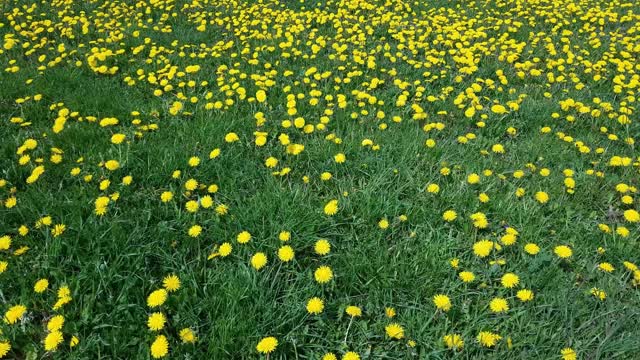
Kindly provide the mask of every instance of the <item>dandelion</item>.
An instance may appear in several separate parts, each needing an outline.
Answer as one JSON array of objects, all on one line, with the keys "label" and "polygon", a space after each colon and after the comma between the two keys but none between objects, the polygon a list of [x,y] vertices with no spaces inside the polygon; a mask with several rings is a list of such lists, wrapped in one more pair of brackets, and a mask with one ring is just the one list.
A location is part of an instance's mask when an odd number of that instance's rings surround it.
[{"label": "dandelion", "polygon": [[594,287],[590,289],[591,296],[592,295],[599,300],[603,301],[606,299],[607,295],[605,291],[595,287]]},{"label": "dandelion", "polygon": [[211,196],[208,195],[204,195],[200,200],[200,204],[203,208],[207,209],[212,207],[213,205],[213,200]]},{"label": "dandelion", "polygon": [[290,240],[291,238],[291,233],[288,231],[281,231],[278,236],[280,241],[286,242]]},{"label": "dandelion", "polygon": [[443,294],[438,294],[433,297],[433,302],[437,309],[446,312],[450,310],[451,308],[451,303],[449,297]]},{"label": "dandelion", "polygon": [[323,301],[319,298],[318,297],[314,297],[309,300],[308,301],[306,307],[308,313],[314,315],[316,315],[322,313],[324,309],[324,305]]},{"label": "dandelion", "polygon": [[149,315],[147,323],[148,328],[153,331],[158,331],[163,329],[166,321],[164,314],[159,312],[156,312]]},{"label": "dandelion", "polygon": [[236,239],[238,243],[242,244],[246,244],[247,243],[251,240],[252,236],[248,231],[242,231],[242,232],[238,234]]},{"label": "dandelion", "polygon": [[4,322],[8,324],[14,324],[23,317],[27,310],[26,306],[20,305],[16,305],[11,307],[6,311],[4,318]]},{"label": "dandelion", "polygon": [[386,308],[385,309],[385,313],[386,317],[390,318],[394,318],[396,315],[396,310],[392,307],[388,307]]},{"label": "dandelion", "polygon": [[261,103],[263,103],[266,99],[266,94],[264,90],[258,90],[255,96],[257,101]]},{"label": "dandelion", "polygon": [[12,348],[10,343],[7,341],[0,341],[0,358],[4,358],[4,356],[6,356]]},{"label": "dandelion", "polygon": [[117,170],[120,166],[119,162],[115,160],[108,160],[110,161],[106,161],[104,165],[109,171],[113,171]]},{"label": "dandelion", "polygon": [[538,245],[533,243],[527,243],[524,247],[525,252],[530,255],[535,255],[539,253],[540,249]]},{"label": "dandelion", "polygon": [[48,287],[49,285],[49,281],[46,279],[39,279],[34,286],[34,291],[37,293],[41,293],[45,291]]},{"label": "dandelion", "polygon": [[165,302],[168,296],[167,290],[163,289],[158,289],[160,290],[156,290],[149,295],[147,299],[147,305],[152,308],[160,306]]},{"label": "dandelion", "polygon": [[517,239],[517,235],[513,234],[505,234],[500,238],[500,242],[504,245],[506,246],[510,246],[516,243]]},{"label": "dandelion", "polygon": [[461,335],[457,334],[448,334],[443,337],[443,341],[445,345],[448,349],[457,350],[462,350],[462,349],[464,345],[464,341]]},{"label": "dandelion", "polygon": [[266,337],[262,339],[261,339],[259,343],[257,344],[256,349],[259,353],[264,354],[269,354],[273,352],[277,348],[278,344],[278,340],[274,337]]},{"label": "dandelion", "polygon": [[603,262],[598,265],[598,269],[604,272],[611,273],[615,270],[615,269],[612,264],[611,264],[607,262]]},{"label": "dandelion", "polygon": [[15,196],[11,196],[5,200],[4,204],[7,209],[10,209],[16,206],[17,202],[17,198]]},{"label": "dandelion", "polygon": [[315,253],[322,256],[329,254],[330,250],[331,250],[331,246],[328,240],[324,239],[321,239],[315,242],[314,249]]},{"label": "dandelion", "polygon": [[150,347],[150,351],[153,358],[160,358],[164,357],[168,354],[169,348],[169,344],[167,338],[163,335],[158,335],[153,342]]},{"label": "dandelion", "polygon": [[562,360],[576,360],[577,358],[577,353],[571,348],[564,348],[560,351],[561,357],[562,355]]},{"label": "dandelion", "polygon": [[335,200],[330,200],[324,207],[324,213],[329,216],[332,216],[336,214],[338,210],[338,200],[337,200],[333,199]]},{"label": "dandelion", "polygon": [[44,346],[46,351],[56,351],[60,343],[62,343],[64,340],[62,333],[59,331],[51,331],[45,338],[44,342]]},{"label": "dandelion", "polygon": [[503,287],[508,288],[512,288],[519,284],[519,278],[516,274],[510,273],[506,273],[508,274],[503,275],[501,279],[501,283]]},{"label": "dandelion", "polygon": [[474,227],[481,229],[488,227],[488,221],[485,215],[486,214],[480,213],[482,212],[478,212],[471,215],[470,216],[470,217],[473,222]]},{"label": "dandelion", "polygon": [[494,243],[488,240],[481,240],[473,244],[473,251],[475,255],[481,258],[487,257],[491,252],[494,247]]},{"label": "dandelion", "polygon": [[239,137],[236,133],[232,132],[228,133],[227,133],[224,138],[224,141],[228,143],[232,143],[238,141],[239,141]]},{"label": "dandelion", "polygon": [[358,353],[351,351],[349,351],[343,355],[342,360],[359,360],[361,359]]},{"label": "dandelion", "polygon": [[192,191],[196,190],[198,186],[198,184],[197,180],[193,179],[189,179],[185,182],[184,186],[185,190]]},{"label": "dandelion", "polygon": [[231,244],[227,242],[224,243],[219,246],[219,253],[221,257],[225,257],[231,254],[232,250],[233,249]]},{"label": "dandelion", "polygon": [[172,274],[167,276],[163,279],[163,286],[167,291],[172,292],[177,291],[180,287],[181,285],[180,280],[178,276]]},{"label": "dandelion", "polygon": [[258,252],[251,257],[251,264],[254,269],[259,270],[263,268],[267,263],[267,257],[264,253],[260,252]]},{"label": "dandelion", "polygon": [[497,297],[492,299],[489,305],[492,312],[497,313],[501,313],[505,312],[509,310],[509,306],[507,300]]},{"label": "dandelion", "polygon": [[467,271],[463,271],[458,274],[460,279],[465,283],[469,283],[474,281],[475,279],[475,275],[473,272]]},{"label": "dandelion", "polygon": [[199,204],[198,202],[194,200],[189,200],[185,205],[186,210],[189,212],[193,213],[197,212],[199,208]]},{"label": "dandelion", "polygon": [[50,331],[60,331],[62,328],[64,324],[65,320],[64,316],[60,315],[56,315],[49,320],[47,324],[47,329]]},{"label": "dandelion", "polygon": [[196,342],[197,341],[197,337],[193,331],[189,328],[184,328],[180,330],[179,335],[180,338],[183,343],[188,344],[192,344]]},{"label": "dandelion", "polygon": [[198,225],[194,225],[189,228],[188,233],[189,236],[194,238],[199,236],[200,235],[202,231],[202,227]]},{"label": "dandelion", "polygon": [[554,248],[554,252],[559,258],[566,259],[571,257],[572,256],[572,252],[571,248],[565,245],[559,245]]},{"label": "dandelion", "polygon": [[278,161],[277,159],[273,157],[270,157],[265,160],[265,166],[268,168],[273,168],[278,165]]},{"label": "dandelion", "polygon": [[114,144],[120,144],[125,140],[126,136],[126,135],[118,133],[117,134],[113,134],[111,138],[111,142]]},{"label": "dandelion", "polygon": [[290,246],[284,246],[280,247],[277,254],[279,259],[283,262],[287,262],[292,261],[295,255],[293,248]]},{"label": "dandelion", "polygon": [[58,237],[64,233],[66,229],[66,225],[64,224],[57,224],[51,229],[51,233],[53,237]]},{"label": "dandelion", "polygon": [[173,193],[169,191],[166,191],[162,193],[160,198],[163,203],[166,203],[172,200],[173,198]]},{"label": "dandelion", "polygon": [[402,326],[400,324],[396,323],[391,323],[393,324],[390,324],[385,327],[385,331],[388,337],[392,339],[400,339],[404,338],[404,330]]},{"label": "dandelion", "polygon": [[481,346],[489,348],[494,346],[503,338],[499,335],[491,332],[485,331],[483,331],[478,334],[477,339]]},{"label": "dandelion", "polygon": [[321,359],[322,360],[338,360],[338,359],[334,353],[325,353]]},{"label": "dandelion", "polygon": [[190,157],[188,161],[188,165],[191,167],[196,167],[200,164],[200,160],[201,161],[199,157],[193,156],[194,157]]},{"label": "dandelion", "polygon": [[11,246],[12,241],[10,236],[6,235],[0,237],[0,250],[8,250]]},{"label": "dandelion", "polygon": [[526,289],[522,289],[517,292],[516,296],[520,301],[525,302],[533,300],[534,296],[534,295],[533,291]]},{"label": "dandelion", "polygon": [[349,316],[354,317],[360,317],[362,314],[362,309],[356,306],[348,306],[345,310],[345,311]]},{"label": "dandelion", "polygon": [[631,209],[627,210],[625,210],[623,214],[626,221],[634,223],[639,222],[640,222],[640,214],[638,211]]},{"label": "dandelion", "polygon": [[215,211],[217,214],[222,216],[227,214],[228,212],[228,207],[224,204],[219,204],[215,209]]},{"label": "dandelion", "polygon": [[453,210],[448,210],[444,212],[442,217],[444,221],[450,222],[454,221],[457,217],[457,213]]},{"label": "dandelion", "polygon": [[539,191],[535,193],[535,198],[539,203],[543,204],[547,203],[549,199],[549,195],[545,192],[541,191]]},{"label": "dandelion", "polygon": [[209,154],[209,159],[214,159],[218,157],[220,155],[221,151],[219,148],[214,148]]}]

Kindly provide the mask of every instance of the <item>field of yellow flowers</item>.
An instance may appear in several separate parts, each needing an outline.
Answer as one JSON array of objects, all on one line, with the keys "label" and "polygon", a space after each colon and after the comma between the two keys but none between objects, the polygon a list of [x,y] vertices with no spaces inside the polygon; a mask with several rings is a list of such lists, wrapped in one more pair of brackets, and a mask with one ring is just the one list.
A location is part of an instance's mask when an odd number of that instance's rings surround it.
[{"label": "field of yellow flowers", "polygon": [[640,4],[631,0],[71,0],[0,0],[0,359],[315,359],[321,360],[418,359],[640,359],[640,153],[634,143],[640,140]]}]

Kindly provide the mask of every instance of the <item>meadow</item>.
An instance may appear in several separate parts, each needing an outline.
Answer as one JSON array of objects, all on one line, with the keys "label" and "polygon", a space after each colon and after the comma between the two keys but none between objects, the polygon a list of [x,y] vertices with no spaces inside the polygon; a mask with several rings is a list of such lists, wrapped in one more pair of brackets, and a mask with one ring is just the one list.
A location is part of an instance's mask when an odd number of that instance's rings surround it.
[{"label": "meadow", "polygon": [[640,216],[637,196],[640,180],[638,96],[640,91],[640,4],[632,0],[255,0],[0,0],[0,345],[0,359],[294,359],[343,360],[392,359],[640,359]]}]

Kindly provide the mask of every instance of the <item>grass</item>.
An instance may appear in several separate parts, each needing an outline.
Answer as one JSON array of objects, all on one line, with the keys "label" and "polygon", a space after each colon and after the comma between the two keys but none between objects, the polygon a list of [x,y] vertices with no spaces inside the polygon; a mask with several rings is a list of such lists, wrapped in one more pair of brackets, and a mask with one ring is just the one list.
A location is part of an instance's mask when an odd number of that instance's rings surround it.
[{"label": "grass", "polygon": [[[1,323],[0,343],[12,345],[5,358],[113,359],[152,358],[151,344],[161,334],[169,338],[169,359],[320,359],[330,351],[341,357],[353,350],[363,359],[572,358],[561,350],[571,347],[581,359],[632,359],[637,356],[640,313],[639,273],[623,263],[638,264],[638,222],[622,214],[638,206],[622,202],[622,196],[637,197],[639,157],[634,144],[624,141],[639,132],[636,110],[639,6],[630,1],[613,5],[597,0],[537,2],[495,1],[464,2],[352,1],[296,2],[261,1],[147,2],[34,2],[3,0],[0,33],[4,40],[0,81],[0,180],[0,202],[16,197],[16,207],[0,206],[0,235],[10,235],[12,243],[0,256],[9,265],[0,275],[0,312],[22,303],[28,309],[16,324]],[[210,196],[230,209],[225,216],[206,208],[190,214],[185,203],[207,196],[206,188],[187,192],[183,186],[189,178],[220,188]],[[182,285],[160,308],[147,307],[147,298],[170,273],[179,276]],[[160,85],[148,78],[170,64],[180,71],[197,64],[201,70],[166,80],[174,88],[154,96]],[[107,58],[103,64],[120,67],[114,74],[103,74],[87,60],[93,47],[125,52]],[[47,324],[54,315],[64,315],[63,344],[47,344]],[[279,232],[290,231],[295,261],[278,261]],[[484,259],[474,254],[473,244],[484,238],[503,245]],[[147,317],[158,310],[167,316],[167,325],[158,333],[147,328]],[[267,335],[278,338],[278,346],[270,355],[258,354],[256,344]],[[20,166],[18,148],[30,137],[38,142],[27,163]],[[332,267],[334,278],[326,285],[314,281],[314,270],[323,264]],[[278,138],[282,132],[305,149],[298,155],[288,154]],[[491,348],[475,341],[480,331],[491,331],[503,337]],[[465,347],[459,351],[448,349],[442,339],[447,334],[461,334]],[[67,285],[73,301],[54,311],[58,288]],[[118,194],[102,217],[95,213],[95,199]],[[449,295],[453,307],[447,312],[435,308],[432,298],[437,294]],[[560,102],[570,98],[602,113],[580,113],[579,106],[562,110]],[[510,310],[495,314],[488,305],[495,296],[508,299]],[[311,133],[281,124],[298,117],[315,126]],[[320,315],[307,313],[306,302],[316,296],[325,301]],[[384,328],[394,322],[404,327],[404,339],[390,339]],[[206,258],[225,241],[234,245],[229,257]],[[503,288],[500,278],[511,271],[520,277],[516,289]],[[487,215],[489,227],[475,228],[468,216],[479,211]],[[329,255],[316,255],[313,244],[323,237],[332,244]],[[189,327],[199,339],[193,344],[181,344],[179,330]],[[519,232],[515,246],[500,243],[507,226]],[[258,271],[249,260],[258,251],[267,254],[268,264]],[[71,112],[62,131],[52,131],[60,109]],[[535,299],[523,303],[515,297],[517,289],[532,289]],[[297,115],[287,114],[288,94],[305,94],[296,100]],[[332,199],[340,200],[338,214],[329,217],[322,209]],[[608,166],[612,156],[631,157],[630,166]],[[86,33],[64,16],[77,16],[91,24]],[[46,169],[34,184],[25,181],[39,163]],[[361,308],[364,316],[352,319],[344,311],[351,304]],[[574,254],[561,260],[553,250],[567,244]],[[48,279],[50,286],[44,293],[33,292],[37,279]],[[232,99],[234,104],[206,110],[205,103]],[[245,230],[253,235],[249,244],[238,244],[235,236]],[[266,146],[255,146],[255,131],[267,132]],[[476,281],[463,283],[457,273],[472,270]],[[542,248],[535,257],[522,250],[528,242]],[[453,223],[442,220],[443,212],[452,209],[459,215]],[[537,191],[547,192],[551,200],[543,204],[533,198]],[[466,74],[466,55],[477,60],[477,68]],[[332,75],[318,79],[307,72],[313,67]],[[258,89],[266,90],[268,100],[259,104],[254,97]],[[205,230],[193,238],[186,231],[196,223]],[[127,135],[122,145],[109,141],[115,132]],[[118,118],[117,126],[101,127],[100,119]],[[102,164],[117,159],[120,168],[110,172]],[[603,301],[590,294],[593,287],[607,292]],[[51,233],[55,223],[67,226],[59,237]],[[52,147],[62,150],[62,162],[54,163]],[[273,170],[264,165],[271,155],[280,161]],[[425,131],[425,124],[444,123],[444,129]],[[479,185],[466,181],[470,173],[481,174]],[[464,111],[475,103],[481,105],[470,119]],[[342,60],[332,45],[348,45]],[[425,191],[430,182],[440,185],[437,195]],[[503,114],[490,110],[496,102],[509,109]],[[169,110],[175,101],[185,104],[174,116]],[[224,139],[232,131],[241,141],[227,144]],[[265,113],[266,124],[256,126],[257,112]],[[175,197],[165,204],[159,198],[167,190]],[[202,159],[197,168],[187,165],[193,155]],[[428,116],[414,121],[418,104]],[[616,269],[609,274],[598,267],[609,262]],[[493,144],[504,145],[505,154],[491,152]],[[630,125],[615,121],[629,111]],[[576,180],[573,193],[565,184],[566,177]],[[621,182],[631,188],[625,194],[615,189]],[[208,159],[212,149],[221,148],[220,157]],[[346,163],[333,161],[338,152],[346,155]],[[338,94],[346,95],[347,105],[338,106]],[[367,55],[375,56],[376,68],[367,65]],[[398,314],[392,319],[384,314],[389,306]],[[98,189],[103,179],[112,181],[108,189]],[[196,29],[203,19],[209,21],[204,32]],[[319,180],[323,171],[333,174],[329,181]],[[480,192],[490,195],[487,203],[478,201]],[[51,226],[35,224],[50,215]],[[434,149],[424,146],[427,139],[437,140]],[[121,184],[127,174],[133,177],[132,185]],[[18,235],[21,224],[30,230],[25,236]],[[368,138],[380,149],[361,145]],[[229,49],[212,48],[233,40]],[[134,54],[132,49],[145,43],[144,51]],[[404,91],[407,104],[395,103]],[[389,228],[379,228],[381,219],[388,219]],[[36,6],[30,16],[22,5]],[[499,69],[509,83],[500,85]],[[64,53],[58,64],[47,63]],[[288,175],[273,173],[290,167]],[[627,237],[615,232],[626,227]],[[373,88],[374,78],[385,82]],[[160,54],[149,56],[153,45]],[[69,346],[73,335],[80,344]]]}]

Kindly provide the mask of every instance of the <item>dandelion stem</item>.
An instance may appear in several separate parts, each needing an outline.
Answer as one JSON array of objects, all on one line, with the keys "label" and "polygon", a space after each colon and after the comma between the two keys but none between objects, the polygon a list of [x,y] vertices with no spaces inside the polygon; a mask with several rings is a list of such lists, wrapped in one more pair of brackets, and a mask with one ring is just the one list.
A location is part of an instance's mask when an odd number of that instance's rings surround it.
[{"label": "dandelion stem", "polygon": [[345,334],[344,343],[346,346],[348,334],[353,321],[353,318],[355,317],[351,317],[349,322],[348,327]]}]

